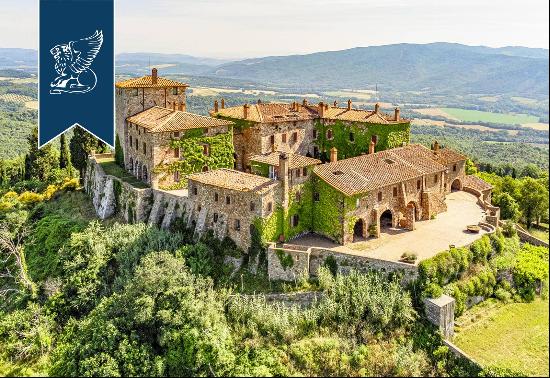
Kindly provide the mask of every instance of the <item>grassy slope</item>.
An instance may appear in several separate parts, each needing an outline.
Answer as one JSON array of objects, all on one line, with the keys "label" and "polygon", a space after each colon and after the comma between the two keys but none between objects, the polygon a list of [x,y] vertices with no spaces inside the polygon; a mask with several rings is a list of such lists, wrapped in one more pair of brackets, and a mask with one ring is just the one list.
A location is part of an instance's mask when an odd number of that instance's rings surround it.
[{"label": "grassy slope", "polygon": [[495,113],[482,111],[461,109],[457,108],[441,108],[441,110],[453,117],[468,122],[487,122],[507,124],[512,124],[535,123],[539,121],[538,117],[526,115],[513,114]]},{"label": "grassy slope", "polygon": [[491,301],[475,307],[457,320],[465,325],[462,331],[455,336],[454,342],[474,359],[485,366],[495,365],[523,371],[527,374],[537,376],[549,376],[549,348],[548,344],[549,320],[549,301],[538,299],[531,303],[514,303],[503,305],[496,305]]}]

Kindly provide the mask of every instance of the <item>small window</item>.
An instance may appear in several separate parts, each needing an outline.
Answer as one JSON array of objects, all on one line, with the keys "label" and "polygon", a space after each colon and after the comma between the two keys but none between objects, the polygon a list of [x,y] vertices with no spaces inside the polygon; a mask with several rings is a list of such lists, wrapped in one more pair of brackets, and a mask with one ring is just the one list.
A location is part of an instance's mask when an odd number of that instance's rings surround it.
[{"label": "small window", "polygon": [[295,143],[298,141],[298,136],[297,132],[293,132],[292,137],[292,142]]},{"label": "small window", "polygon": [[147,143],[143,142],[143,154],[146,154],[147,152],[146,144]]},{"label": "small window", "polygon": [[314,192],[313,197],[315,202],[319,202],[320,200],[320,194],[318,192]]},{"label": "small window", "polygon": [[139,94],[139,89],[137,88],[136,87],[133,91],[133,96],[138,96]]},{"label": "small window", "polygon": [[174,95],[178,95],[178,87],[173,87],[172,90],[172,94]]},{"label": "small window", "polygon": [[137,151],[139,148],[139,143],[137,137],[135,140],[135,150]]},{"label": "small window", "polygon": [[231,200],[230,196],[226,196],[226,204],[229,205],[231,204]]},{"label": "small window", "polygon": [[199,213],[202,209],[202,207],[200,204],[197,209]]},{"label": "small window", "polygon": [[300,215],[296,214],[291,217],[291,226],[293,227],[297,227],[299,223],[299,216]]},{"label": "small window", "polygon": [[421,180],[417,180],[417,190],[420,190],[421,188]]},{"label": "small window", "polygon": [[250,211],[255,211],[256,207],[254,202],[250,202]]},{"label": "small window", "polygon": [[374,142],[376,145],[378,142],[378,135],[372,135],[371,138],[371,142]]},{"label": "small window", "polygon": [[180,178],[179,171],[175,171],[174,174],[174,182],[179,182],[180,180]]},{"label": "small window", "polygon": [[299,191],[298,190],[295,194],[295,201],[299,203],[300,201],[301,203],[301,192]]},{"label": "small window", "polygon": [[281,137],[282,138],[282,142],[285,143],[287,142],[287,134],[285,133],[283,133]]},{"label": "small window", "polygon": [[457,170],[457,166],[455,163],[453,166],[453,172],[456,172]]},{"label": "small window", "polygon": [[179,132],[174,132],[173,135],[174,138],[179,138],[180,134]]},{"label": "small window", "polygon": [[180,158],[180,148],[178,147],[177,146],[174,150],[174,157],[176,158]]},{"label": "small window", "polygon": [[271,212],[273,210],[273,206],[272,202],[270,202],[267,204],[267,208],[268,212]]},{"label": "small window", "polygon": [[397,197],[398,192],[397,187],[394,187],[393,190],[393,197]]},{"label": "small window", "polygon": [[218,202],[219,198],[219,197],[218,193],[214,193],[214,201],[217,202]]},{"label": "small window", "polygon": [[302,174],[305,178],[308,174],[307,167],[304,167],[302,170]]},{"label": "small window", "polygon": [[273,145],[275,144],[275,137],[276,136],[272,135],[270,137],[270,144]]},{"label": "small window", "polygon": [[434,175],[434,183],[437,183],[438,181],[438,175],[436,175],[438,174]]},{"label": "small window", "polygon": [[130,134],[129,139],[130,145],[133,145],[133,139],[131,135]]},{"label": "small window", "polygon": [[138,135],[141,135],[141,128],[137,127]]},{"label": "small window", "polygon": [[333,138],[333,133],[332,129],[328,129],[330,130],[327,130],[326,135],[326,137],[328,140],[332,140]]},{"label": "small window", "polygon": [[208,144],[204,144],[203,147],[203,155],[208,156],[209,156],[210,152],[210,146]]},{"label": "small window", "polygon": [[218,220],[218,213],[214,213],[213,216],[213,221],[215,224]]},{"label": "small window", "polygon": [[239,219],[235,219],[234,226],[235,231],[240,231],[241,227],[240,221]]},{"label": "small window", "polygon": [[355,141],[354,137],[354,133],[350,132],[349,135],[349,140],[350,142],[354,142]]},{"label": "small window", "polygon": [[301,175],[301,169],[296,169],[295,174],[295,175],[298,179]]},{"label": "small window", "polygon": [[193,188],[193,194],[196,195],[198,194],[198,189],[195,185]]},{"label": "small window", "polygon": [[202,171],[202,172],[206,172],[209,171],[209,167],[207,166],[203,166]]},{"label": "small window", "polygon": [[317,139],[317,130],[315,129],[314,128],[312,133],[313,135],[313,139]]},{"label": "small window", "polygon": [[382,201],[383,197],[382,192],[378,192],[378,200],[379,202]]}]

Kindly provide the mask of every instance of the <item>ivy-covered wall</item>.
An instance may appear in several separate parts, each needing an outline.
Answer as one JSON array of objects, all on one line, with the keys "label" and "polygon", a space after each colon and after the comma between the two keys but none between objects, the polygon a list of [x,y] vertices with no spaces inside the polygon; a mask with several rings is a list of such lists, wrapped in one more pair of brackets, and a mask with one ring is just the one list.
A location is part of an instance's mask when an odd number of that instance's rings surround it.
[{"label": "ivy-covered wall", "polygon": [[312,214],[312,230],[317,233],[323,235],[340,243],[343,243],[343,227],[344,211],[346,204],[346,197],[341,193],[317,177],[312,177],[313,192],[318,193],[319,201],[313,201]]},{"label": "ivy-covered wall", "polygon": [[[338,120],[332,124],[326,125],[318,119],[314,124],[317,131],[317,145],[321,153],[329,151],[333,147],[337,147],[339,160],[357,156],[368,151],[372,136],[377,134],[378,140],[376,147],[376,151],[380,151],[401,146],[404,142],[408,144],[410,141],[410,123],[388,124],[375,124],[355,122],[345,122]],[[328,141],[326,133],[328,129],[332,129],[333,138]],[[353,141],[350,140],[350,134],[353,134]]]},{"label": "ivy-covered wall", "polygon": [[251,173],[265,177],[269,177],[269,164],[259,162],[251,161]]},{"label": "ivy-covered wall", "polygon": [[[158,185],[162,189],[178,189],[187,187],[187,181],[186,176],[192,173],[201,172],[206,165],[209,170],[221,168],[234,168],[234,152],[232,130],[225,133],[206,137],[204,129],[194,129],[186,132],[179,138],[170,140],[170,148],[175,149],[180,147],[180,159],[169,163],[160,164],[155,168],[154,173],[164,173],[172,175],[177,171],[180,173],[180,182],[167,185]],[[203,154],[203,145],[209,145],[209,155]]]}]

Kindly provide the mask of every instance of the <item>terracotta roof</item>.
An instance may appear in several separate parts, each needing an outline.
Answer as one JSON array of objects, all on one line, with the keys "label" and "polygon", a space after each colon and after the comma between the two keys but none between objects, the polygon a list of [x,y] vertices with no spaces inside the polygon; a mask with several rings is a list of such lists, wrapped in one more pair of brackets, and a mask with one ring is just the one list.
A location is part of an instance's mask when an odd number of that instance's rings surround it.
[{"label": "terracotta roof", "polygon": [[134,78],[123,81],[118,82],[114,85],[118,88],[154,88],[177,87],[188,87],[187,84],[175,81],[161,77],[157,77],[157,83],[155,84],[152,83],[152,75],[148,75],[138,78]]},{"label": "terracotta roof", "polygon": [[467,159],[467,157],[451,149],[445,148],[440,148],[438,152],[433,154],[435,160],[444,165],[448,165],[456,162],[463,161]]},{"label": "terracotta roof", "polygon": [[322,118],[326,119],[359,122],[382,124],[409,123],[409,120],[403,118],[399,121],[395,121],[394,116],[381,112],[375,112],[374,110],[354,109],[349,110],[347,108],[342,108],[330,106],[324,109],[324,113]]},{"label": "terracotta roof", "polygon": [[426,175],[443,171],[447,168],[430,158],[431,151],[423,146],[413,144],[406,146],[383,151],[368,155],[364,155],[331,163],[319,165],[314,168],[315,174],[336,189],[348,196],[363,193]]},{"label": "terracotta roof", "polygon": [[466,175],[463,184],[463,186],[467,187],[472,188],[481,192],[486,190],[490,190],[493,189],[493,186],[477,176],[473,175]]},{"label": "terracotta roof", "polygon": [[127,121],[145,128],[149,132],[162,132],[179,131],[191,129],[224,126],[228,126],[232,124],[231,122],[201,115],[155,106],[127,118]]},{"label": "terracotta roof", "polygon": [[[247,120],[260,123],[266,123],[285,122],[302,120],[315,119],[319,117],[316,111],[310,107],[305,107],[300,104],[276,103],[262,103],[249,105]],[[212,111],[210,115],[227,117],[239,119],[244,119],[244,105],[241,105],[222,109],[218,109],[218,113]]]},{"label": "terracotta roof", "polygon": [[[319,105],[304,105],[300,103],[262,103],[250,105],[247,120],[260,123],[268,123],[323,118],[327,119],[382,124],[407,123],[411,121],[403,118],[399,121],[395,121],[393,116],[379,111],[358,109],[351,109],[328,106],[324,109],[322,117],[319,114]],[[231,118],[244,119],[244,105],[220,109],[216,112],[210,112],[213,116],[217,115]]]},{"label": "terracotta roof", "polygon": [[[320,160],[308,157],[303,155],[290,153],[292,154],[288,154],[289,160],[289,168],[292,169],[305,167],[319,164],[322,162]],[[274,166],[279,166],[279,162],[280,152],[273,152],[268,154],[262,155],[263,154],[251,156],[250,160]]]},{"label": "terracotta roof", "polygon": [[277,185],[277,181],[265,177],[242,172],[230,169],[223,168],[206,172],[192,174],[187,177],[189,179],[204,184],[223,188],[233,190],[245,192],[254,191],[261,191],[274,185]]}]

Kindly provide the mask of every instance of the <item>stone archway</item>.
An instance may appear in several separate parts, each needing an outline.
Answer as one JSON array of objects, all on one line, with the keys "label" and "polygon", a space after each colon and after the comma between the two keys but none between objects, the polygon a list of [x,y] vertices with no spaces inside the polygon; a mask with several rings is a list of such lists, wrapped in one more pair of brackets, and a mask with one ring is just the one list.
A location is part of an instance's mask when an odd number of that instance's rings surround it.
[{"label": "stone archway", "polygon": [[148,182],[148,171],[146,166],[144,165],[143,164],[142,171],[142,179],[144,182]]},{"label": "stone archway", "polygon": [[364,221],[360,217],[356,222],[354,226],[353,239],[353,241],[357,241],[365,238],[365,234],[364,229],[365,231],[365,225]]},{"label": "stone archway", "polygon": [[392,211],[388,209],[383,212],[380,216],[380,223],[379,221],[381,231],[386,230],[393,227],[394,219],[393,213]]},{"label": "stone archway", "polygon": [[454,192],[462,190],[462,181],[461,183],[460,179],[457,178],[452,182],[451,187],[451,192]]}]

